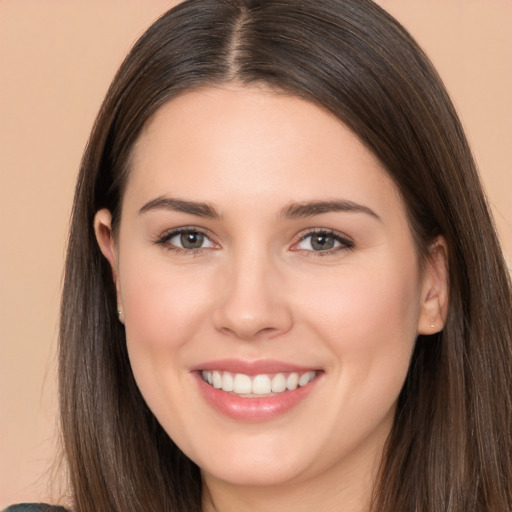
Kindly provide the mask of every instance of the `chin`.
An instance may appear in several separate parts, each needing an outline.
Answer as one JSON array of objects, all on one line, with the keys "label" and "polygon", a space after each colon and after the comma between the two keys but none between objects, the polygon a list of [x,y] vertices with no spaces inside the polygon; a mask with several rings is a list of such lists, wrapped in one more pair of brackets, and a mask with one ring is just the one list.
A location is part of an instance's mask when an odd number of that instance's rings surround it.
[{"label": "chin", "polygon": [[324,457],[312,443],[297,442],[292,438],[289,443],[281,436],[273,436],[269,437],[260,435],[244,435],[245,439],[232,439],[223,443],[210,440],[215,447],[208,452],[203,450],[199,452],[202,456],[196,461],[208,483],[208,477],[232,485],[249,487],[256,486],[276,486],[297,483],[312,476],[316,471],[319,461],[325,462],[328,457]]},{"label": "chin", "polygon": [[285,485],[300,479],[301,471],[283,461],[264,461],[259,463],[252,461],[241,461],[236,464],[213,465],[201,471],[207,482],[209,478],[222,481],[230,485],[245,487],[264,487]]}]

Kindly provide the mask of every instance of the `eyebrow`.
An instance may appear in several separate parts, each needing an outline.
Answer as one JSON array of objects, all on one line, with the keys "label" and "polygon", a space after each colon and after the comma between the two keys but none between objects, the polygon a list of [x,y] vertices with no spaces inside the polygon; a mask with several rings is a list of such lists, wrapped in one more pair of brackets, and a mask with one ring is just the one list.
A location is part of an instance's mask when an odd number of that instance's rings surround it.
[{"label": "eyebrow", "polygon": [[[294,202],[290,203],[281,210],[280,217],[286,219],[294,219],[305,218],[332,212],[350,212],[363,213],[371,216],[380,221],[381,217],[368,207],[348,200],[332,200],[326,201],[316,200],[318,201],[298,202]],[[192,201],[164,196],[160,196],[144,204],[139,210],[139,215],[153,210],[167,210],[185,213],[200,217],[204,217],[216,219],[221,219],[222,215],[209,203]]]},{"label": "eyebrow", "polygon": [[221,219],[221,215],[210,203],[191,201],[163,196],[160,196],[148,202],[141,207],[139,211],[139,215],[153,210],[168,210],[185,213],[201,217],[205,217],[217,219]]},{"label": "eyebrow", "polygon": [[306,218],[321,214],[333,212],[348,212],[363,213],[371,216],[380,221],[382,220],[378,214],[368,207],[348,200],[330,200],[327,201],[294,202],[286,206],[281,212],[281,217],[287,219]]}]

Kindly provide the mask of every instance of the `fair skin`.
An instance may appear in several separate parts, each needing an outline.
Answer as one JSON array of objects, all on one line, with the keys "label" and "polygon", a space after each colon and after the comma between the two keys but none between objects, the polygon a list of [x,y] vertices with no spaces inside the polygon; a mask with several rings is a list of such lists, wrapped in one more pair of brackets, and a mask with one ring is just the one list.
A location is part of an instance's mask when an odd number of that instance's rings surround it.
[{"label": "fair skin", "polygon": [[[444,242],[439,238],[433,246],[429,263],[421,270],[404,206],[397,189],[373,154],[339,120],[304,100],[260,88],[231,86],[189,91],[162,107],[146,126],[135,147],[122,207],[119,231],[114,237],[107,209],[96,213],[95,228],[100,248],[112,266],[131,364],[137,382],[151,410],[176,444],[201,468],[204,481],[217,511],[327,511],[367,512],[372,488],[417,334],[434,334],[442,328],[446,312],[447,293]],[[309,374],[311,381],[292,391],[223,391],[203,381],[216,370],[218,375],[244,373],[254,382],[256,374],[274,386],[276,375]],[[205,498],[204,511],[213,510],[210,500]]]}]

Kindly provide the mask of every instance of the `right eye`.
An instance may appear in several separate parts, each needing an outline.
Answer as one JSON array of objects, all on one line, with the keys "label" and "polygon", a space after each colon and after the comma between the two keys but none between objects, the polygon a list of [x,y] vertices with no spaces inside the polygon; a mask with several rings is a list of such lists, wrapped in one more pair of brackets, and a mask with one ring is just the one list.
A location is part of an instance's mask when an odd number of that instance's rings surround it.
[{"label": "right eye", "polygon": [[216,246],[206,234],[199,230],[191,228],[182,228],[173,230],[163,235],[157,242],[157,243],[177,252],[195,252],[216,247]]}]

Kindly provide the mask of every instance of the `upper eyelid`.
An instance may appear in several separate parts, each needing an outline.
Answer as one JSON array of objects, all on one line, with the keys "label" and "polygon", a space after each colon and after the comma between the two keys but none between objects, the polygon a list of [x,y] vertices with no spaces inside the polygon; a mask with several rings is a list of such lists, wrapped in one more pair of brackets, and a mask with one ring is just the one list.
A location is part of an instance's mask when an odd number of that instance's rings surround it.
[{"label": "upper eyelid", "polygon": [[182,226],[184,227],[173,228],[166,230],[159,235],[159,239],[167,238],[167,239],[171,238],[176,235],[185,232],[197,232],[202,234],[209,238],[213,238],[209,231],[205,229],[194,226]]},{"label": "upper eyelid", "polygon": [[300,242],[309,236],[320,233],[324,233],[330,235],[348,242],[354,243],[351,237],[344,233],[334,229],[328,228],[312,228],[303,231],[298,234],[299,240]]},{"label": "upper eyelid", "polygon": [[322,228],[314,228],[301,235],[298,241],[294,242],[291,247],[296,246],[314,234],[323,233],[333,237],[340,245],[330,249],[316,251],[309,249],[302,249],[297,247],[293,252],[301,252],[306,255],[323,256],[331,255],[340,251],[354,249],[356,245],[352,238],[337,230]]},{"label": "upper eyelid", "polygon": [[[205,236],[212,244],[219,245],[219,243],[215,237],[209,232],[211,231],[195,226],[180,226],[182,227],[172,228],[164,231],[160,234],[153,240],[156,245],[163,245],[167,244],[175,246],[174,244],[170,244],[170,240],[176,236],[182,233],[187,232],[196,232],[201,234]],[[182,249],[188,252],[196,252],[201,251],[208,248],[199,248],[195,249]]]}]

